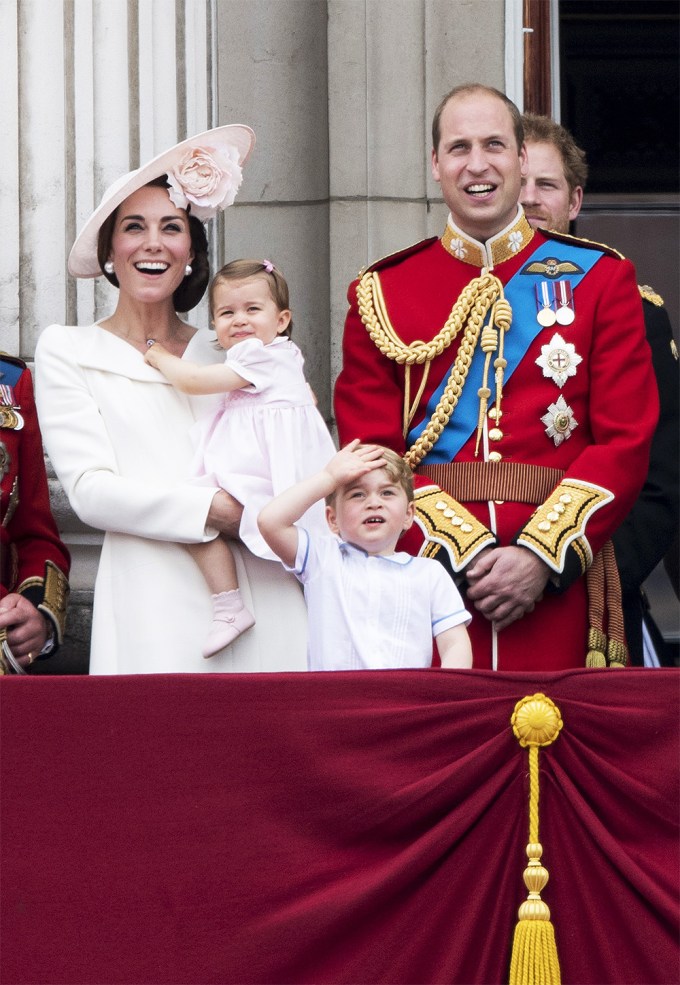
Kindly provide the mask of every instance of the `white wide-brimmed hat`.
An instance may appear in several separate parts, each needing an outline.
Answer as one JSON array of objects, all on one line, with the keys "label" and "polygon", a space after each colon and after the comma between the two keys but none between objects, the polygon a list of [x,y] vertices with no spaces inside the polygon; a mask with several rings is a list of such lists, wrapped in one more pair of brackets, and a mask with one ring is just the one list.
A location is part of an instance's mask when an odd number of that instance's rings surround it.
[{"label": "white wide-brimmed hat", "polygon": [[191,207],[191,214],[202,220],[210,218],[233,203],[242,179],[241,169],[250,155],[255,142],[255,133],[247,125],[235,124],[217,127],[182,141],[138,169],[122,176],[105,191],[100,204],[89,218],[75,240],[68,259],[68,270],[75,277],[90,278],[102,275],[97,255],[99,231],[103,223],[127,197],[154,179],[167,174],[170,187],[167,192],[177,208]]}]

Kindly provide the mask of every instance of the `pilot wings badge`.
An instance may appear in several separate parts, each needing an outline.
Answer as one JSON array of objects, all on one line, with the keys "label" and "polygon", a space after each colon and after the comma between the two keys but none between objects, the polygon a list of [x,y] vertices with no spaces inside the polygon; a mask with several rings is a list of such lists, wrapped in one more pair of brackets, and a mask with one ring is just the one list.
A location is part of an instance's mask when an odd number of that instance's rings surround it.
[{"label": "pilot wings badge", "polygon": [[566,274],[582,274],[584,271],[580,266],[571,261],[561,261],[554,257],[548,257],[544,261],[536,260],[530,262],[524,266],[520,272],[523,276],[533,274],[547,277],[553,279]]}]

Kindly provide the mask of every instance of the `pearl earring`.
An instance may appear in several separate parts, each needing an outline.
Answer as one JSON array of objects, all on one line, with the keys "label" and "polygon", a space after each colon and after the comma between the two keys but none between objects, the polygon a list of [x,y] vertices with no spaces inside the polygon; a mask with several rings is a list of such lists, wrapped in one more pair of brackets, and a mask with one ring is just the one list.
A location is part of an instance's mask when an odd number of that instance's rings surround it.
[{"label": "pearl earring", "polygon": [[185,277],[186,277],[190,276],[193,270],[192,266],[188,263],[185,267]]},{"label": "pearl earring", "polygon": [[105,262],[104,267],[105,272],[110,275],[114,273],[114,266],[113,262],[109,260]]}]

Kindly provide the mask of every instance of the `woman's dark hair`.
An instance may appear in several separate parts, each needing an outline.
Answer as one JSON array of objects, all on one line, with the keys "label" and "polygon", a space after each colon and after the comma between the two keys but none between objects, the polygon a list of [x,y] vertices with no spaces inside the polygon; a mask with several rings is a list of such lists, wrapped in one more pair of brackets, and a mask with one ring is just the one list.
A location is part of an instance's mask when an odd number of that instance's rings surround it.
[{"label": "woman's dark hair", "polygon": [[[176,311],[184,313],[195,307],[203,297],[209,281],[208,241],[203,223],[190,213],[190,205],[187,210],[192,249],[194,256],[191,262],[192,273],[185,278],[173,294],[173,304]],[[109,274],[105,269],[105,264],[109,257],[114,227],[118,209],[105,219],[100,228],[98,239],[97,255],[100,267],[104,276],[114,287],[119,288],[119,283],[115,273]],[[145,187],[155,187],[170,188],[166,176],[163,175],[147,183]]]}]

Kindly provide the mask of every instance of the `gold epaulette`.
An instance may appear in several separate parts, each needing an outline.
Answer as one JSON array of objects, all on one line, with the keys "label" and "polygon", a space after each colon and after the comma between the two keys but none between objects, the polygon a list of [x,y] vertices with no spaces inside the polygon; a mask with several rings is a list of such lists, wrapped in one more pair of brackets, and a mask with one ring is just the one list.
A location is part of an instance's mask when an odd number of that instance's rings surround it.
[{"label": "gold epaulette", "polygon": [[614,248],[602,243],[581,237],[574,236],[566,233],[559,233],[553,230],[542,230],[540,231],[550,239],[574,245],[603,251],[609,256],[619,259],[625,259],[624,255]]},{"label": "gold epaulette", "polygon": [[656,306],[660,307],[664,307],[664,300],[659,294],[655,292],[653,288],[648,285],[638,285],[638,289],[640,294],[643,299],[648,301]]},{"label": "gold epaulette", "polygon": [[396,252],[384,256],[377,260],[372,262],[361,269],[358,275],[359,279],[368,271],[379,270],[394,263],[410,256],[431,245],[432,243],[437,241],[438,237],[432,237],[418,242]]}]

